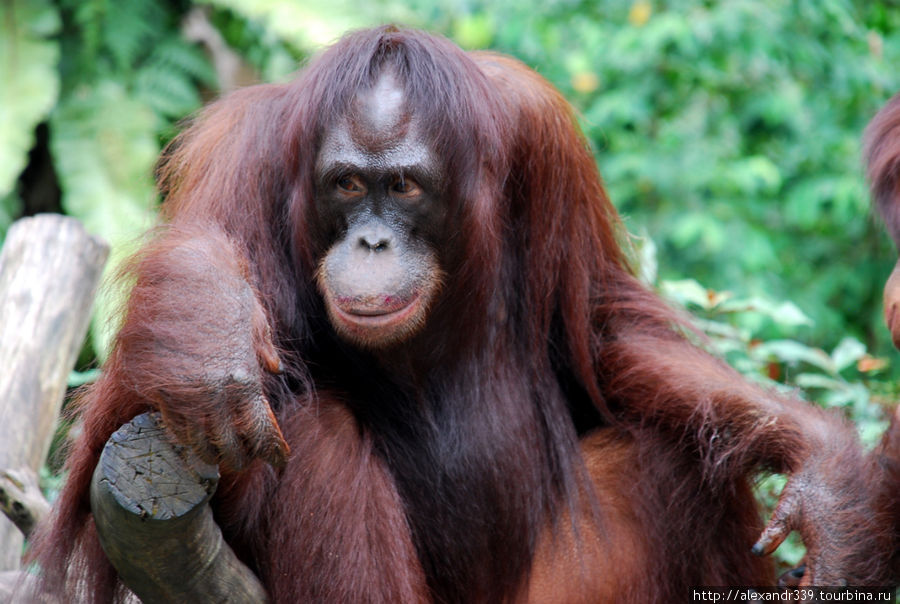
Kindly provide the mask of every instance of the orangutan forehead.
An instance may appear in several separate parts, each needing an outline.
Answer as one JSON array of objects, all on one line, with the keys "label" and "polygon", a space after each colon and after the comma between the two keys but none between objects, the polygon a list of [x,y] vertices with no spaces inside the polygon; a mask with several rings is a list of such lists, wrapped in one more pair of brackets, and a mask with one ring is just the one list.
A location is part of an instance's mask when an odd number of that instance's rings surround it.
[{"label": "orangutan forehead", "polygon": [[348,124],[351,136],[359,145],[377,151],[380,146],[389,146],[408,135],[412,118],[406,104],[406,94],[393,71],[385,71],[379,77],[372,88],[358,94],[352,104],[348,117]]},{"label": "orangutan forehead", "polygon": [[349,170],[363,171],[372,170],[385,172],[391,170],[403,172],[405,168],[414,168],[432,170],[436,167],[436,159],[430,148],[419,141],[415,129],[407,129],[403,136],[370,140],[361,140],[356,136],[348,120],[342,120],[337,126],[329,130],[319,151],[317,165],[318,171],[327,170],[336,165],[340,165]]},{"label": "orangutan forehead", "polygon": [[360,93],[353,101],[347,114],[328,130],[320,148],[318,162],[320,170],[329,166],[338,165],[361,170],[394,170],[403,172],[404,168],[413,167],[433,171],[435,167],[435,157],[427,144],[423,144],[416,119],[407,108],[405,92],[393,73],[388,71],[381,75],[372,88]]}]

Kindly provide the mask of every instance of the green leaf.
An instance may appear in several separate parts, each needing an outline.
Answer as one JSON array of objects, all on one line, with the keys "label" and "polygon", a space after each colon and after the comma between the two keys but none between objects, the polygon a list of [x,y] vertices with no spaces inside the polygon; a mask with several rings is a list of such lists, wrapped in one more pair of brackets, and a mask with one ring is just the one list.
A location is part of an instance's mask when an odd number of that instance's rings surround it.
[{"label": "green leaf", "polygon": [[154,43],[166,19],[165,3],[149,0],[116,0],[105,3],[101,23],[104,45],[111,56],[118,70],[126,71],[134,67],[139,57],[149,50],[148,45]]},{"label": "green leaf", "polygon": [[171,36],[158,44],[137,73],[134,80],[134,94],[143,103],[152,108],[164,118],[177,120],[199,108],[202,103],[196,80],[208,87],[215,88],[218,84],[215,72],[199,45],[188,44],[181,37]]},{"label": "green leaf", "polygon": [[[110,275],[124,258],[135,250],[138,236],[153,225],[155,194],[152,172],[159,149],[155,133],[155,116],[151,110],[128,96],[120,84],[110,81],[104,81],[91,88],[83,87],[62,102],[51,118],[51,147],[63,192],[63,206],[67,213],[80,219],[89,231],[106,239],[112,248],[106,274]],[[115,327],[108,319],[115,316],[121,305],[122,292],[103,287],[95,305],[92,335],[98,357],[105,359]]]},{"label": "green leaf", "polygon": [[19,175],[26,165],[28,154],[34,143],[34,129],[48,114],[56,102],[59,91],[59,76],[57,71],[59,44],[51,38],[59,31],[60,21],[57,9],[48,0],[6,0],[0,6],[0,198],[13,190]]},{"label": "green leaf", "polygon": [[791,327],[806,326],[810,326],[814,324],[813,320],[796,305],[793,302],[785,301],[776,306],[771,315],[774,320],[781,325]]},{"label": "green leaf", "polygon": [[775,192],[782,186],[782,179],[780,170],[770,159],[762,156],[753,156],[729,163],[725,177],[733,192],[743,195],[752,195]]},{"label": "green leaf", "polygon": [[660,283],[660,292],[667,298],[683,306],[695,305],[703,309],[707,309],[711,307],[711,292],[695,280],[691,279],[683,279],[685,280],[664,281]]},{"label": "green leaf", "polygon": [[806,389],[821,389],[836,392],[844,390],[845,384],[843,381],[820,374],[808,373],[798,374],[795,380],[796,384],[800,387]]},{"label": "green leaf", "polygon": [[820,397],[820,401],[825,405],[831,407],[850,407],[853,411],[855,415],[861,415],[865,413],[870,401],[870,397],[867,389],[863,384],[857,383],[845,383],[843,388],[836,388],[828,390]]},{"label": "green leaf", "polygon": [[862,421],[857,424],[857,428],[860,436],[860,440],[867,446],[871,447],[881,440],[880,439],[890,423],[886,421],[873,421]]},{"label": "green leaf", "polygon": [[477,13],[479,14],[465,15],[455,21],[453,37],[463,48],[476,49],[486,48],[490,43],[493,37],[494,25],[493,20],[491,15],[487,13]]},{"label": "green leaf", "polygon": [[837,371],[841,371],[846,368],[854,364],[860,359],[866,355],[867,351],[865,345],[857,339],[850,337],[845,337],[832,352],[831,356]]},{"label": "green leaf", "polygon": [[675,219],[672,229],[672,241],[678,246],[684,248],[691,247],[701,244],[704,249],[705,253],[713,254],[718,252],[724,248],[726,244],[732,245],[721,222],[714,217],[707,213],[686,213]]},{"label": "green leaf", "polygon": [[752,350],[753,355],[761,359],[772,358],[789,364],[806,363],[830,373],[834,373],[834,365],[832,359],[820,349],[814,348],[793,340],[772,340],[761,344]]},{"label": "green leaf", "polygon": [[182,74],[174,71],[170,68],[156,64],[151,64],[141,69],[137,75],[135,84],[136,94],[141,100],[158,113],[164,116],[176,119],[192,112],[200,107],[201,103],[200,94],[192,82]]},{"label": "green leaf", "polygon": [[812,320],[797,306],[789,301],[777,303],[761,297],[754,297],[747,299],[736,299],[724,301],[720,308],[721,312],[753,312],[758,313],[785,327],[795,327],[812,325]]},{"label": "green leaf", "polygon": [[94,382],[98,380],[101,374],[101,370],[97,368],[84,371],[71,371],[67,380],[67,387],[72,388],[80,387]]},{"label": "green leaf", "polygon": [[631,242],[637,266],[638,278],[644,283],[651,286],[657,282],[658,270],[657,247],[651,237],[645,231],[639,236],[631,237]]}]

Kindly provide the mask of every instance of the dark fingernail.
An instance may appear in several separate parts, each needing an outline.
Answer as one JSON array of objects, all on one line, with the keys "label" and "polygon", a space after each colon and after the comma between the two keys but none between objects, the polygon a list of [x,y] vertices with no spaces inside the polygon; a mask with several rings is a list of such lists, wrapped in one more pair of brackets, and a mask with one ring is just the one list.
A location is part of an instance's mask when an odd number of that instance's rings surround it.
[{"label": "dark fingernail", "polygon": [[803,577],[805,573],[806,569],[806,565],[802,565],[788,572],[793,577],[799,579]]},{"label": "dark fingernail", "polygon": [[761,557],[763,556],[765,551],[763,545],[762,547],[761,543],[757,543],[751,548],[751,552],[755,555]]}]

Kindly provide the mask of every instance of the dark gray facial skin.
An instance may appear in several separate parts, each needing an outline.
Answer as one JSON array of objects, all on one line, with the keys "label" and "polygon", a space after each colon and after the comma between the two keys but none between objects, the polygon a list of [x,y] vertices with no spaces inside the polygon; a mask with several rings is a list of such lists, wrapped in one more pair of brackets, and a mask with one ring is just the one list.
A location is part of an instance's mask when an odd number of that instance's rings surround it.
[{"label": "dark gray facial skin", "polygon": [[420,140],[415,119],[406,108],[405,95],[392,72],[383,73],[372,89],[355,98],[348,114],[326,133],[316,163],[316,205],[325,230],[334,234],[334,240],[320,264],[317,279],[332,324],[339,335],[352,343],[367,348],[381,348],[405,341],[425,324],[427,312],[440,288],[442,274],[429,235],[438,233],[446,212],[442,192],[442,175],[433,151]]}]

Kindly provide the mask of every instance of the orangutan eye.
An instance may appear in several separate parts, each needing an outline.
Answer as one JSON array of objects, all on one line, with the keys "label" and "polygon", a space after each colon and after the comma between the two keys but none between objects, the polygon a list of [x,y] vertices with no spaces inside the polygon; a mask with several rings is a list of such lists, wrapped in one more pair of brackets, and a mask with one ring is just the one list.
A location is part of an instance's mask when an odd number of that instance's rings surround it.
[{"label": "orangutan eye", "polygon": [[422,190],[414,180],[401,176],[395,180],[391,187],[391,191],[403,197],[415,197],[421,194]]},{"label": "orangutan eye", "polygon": [[366,190],[365,185],[360,177],[356,175],[348,175],[339,177],[336,182],[338,190],[343,193],[354,196],[359,196],[365,194]]}]

